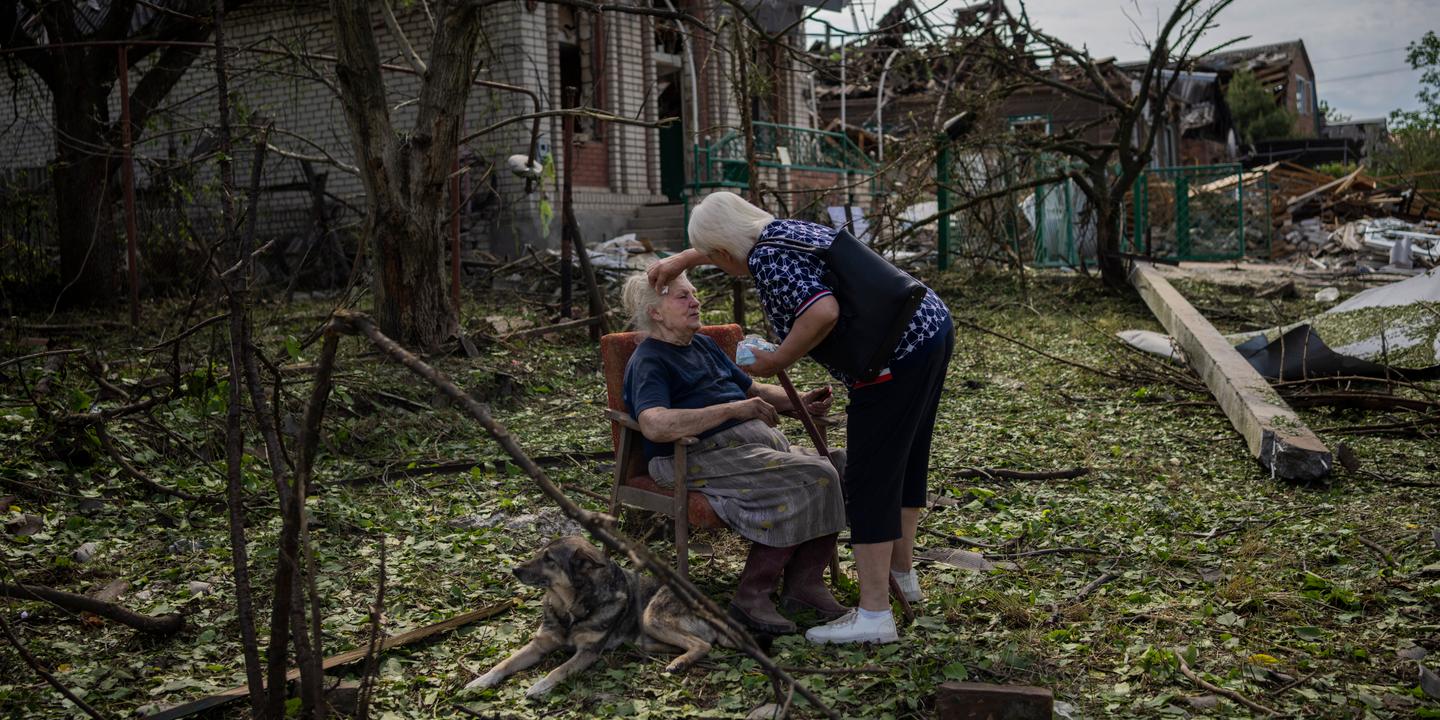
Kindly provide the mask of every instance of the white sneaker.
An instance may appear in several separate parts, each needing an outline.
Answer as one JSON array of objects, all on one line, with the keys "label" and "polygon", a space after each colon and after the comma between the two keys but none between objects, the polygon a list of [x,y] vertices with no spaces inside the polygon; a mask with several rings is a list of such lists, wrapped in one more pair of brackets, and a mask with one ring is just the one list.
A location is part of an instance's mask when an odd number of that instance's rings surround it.
[{"label": "white sneaker", "polygon": [[896,642],[898,637],[893,614],[886,612],[881,618],[870,620],[862,617],[857,607],[840,618],[829,623],[810,628],[806,633],[806,639],[815,644],[868,643],[882,644]]},{"label": "white sneaker", "polygon": [[895,580],[902,594],[908,603],[915,604],[921,602],[922,594],[917,575],[913,569],[903,573],[892,570],[889,572]]}]

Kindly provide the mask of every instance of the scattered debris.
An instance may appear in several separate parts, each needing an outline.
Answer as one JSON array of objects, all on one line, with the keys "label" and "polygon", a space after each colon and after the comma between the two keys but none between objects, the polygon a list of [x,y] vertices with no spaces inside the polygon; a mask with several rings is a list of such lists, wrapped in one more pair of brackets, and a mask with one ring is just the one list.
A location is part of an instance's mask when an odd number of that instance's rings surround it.
[{"label": "scattered debris", "polygon": [[38,534],[44,527],[44,523],[42,517],[32,514],[26,513],[17,518],[6,523],[6,529],[10,534],[23,537]]},{"label": "scattered debris", "polygon": [[205,550],[208,546],[202,541],[194,539],[185,538],[172,542],[167,549],[168,553],[172,555],[179,555],[197,552]]},{"label": "scattered debris", "polygon": [[479,515],[465,516],[448,521],[451,526],[464,529],[499,528],[533,537],[542,542],[569,535],[584,534],[584,529],[557,509],[549,506],[537,512],[512,515],[501,512]]},{"label": "scattered debris", "polygon": [[[1248,217],[1270,217],[1272,225],[1271,258],[1313,259],[1327,269],[1351,267],[1364,271],[1406,272],[1416,259],[1433,266],[1440,258],[1440,204],[1404,184],[1390,184],[1366,174],[1362,166],[1341,179],[1284,161],[1243,173]],[[1214,184],[1197,189],[1222,190]],[[1236,180],[1227,178],[1230,187]]]},{"label": "scattered debris", "polygon": [[1438,675],[1424,665],[1417,662],[1419,686],[1424,693],[1432,698],[1440,699],[1440,675]]},{"label": "scattered debris", "polygon": [[94,557],[98,550],[98,543],[91,541],[82,544],[73,551],[71,557],[77,563],[83,564],[91,561]]},{"label": "scattered debris", "polygon": [[996,567],[980,553],[965,550],[949,548],[932,548],[916,554],[918,558],[948,565],[965,570],[980,572],[988,571]]},{"label": "scattered debris", "polygon": [[[1440,300],[1440,268],[1386,285],[1365,290],[1319,314],[1290,325],[1224,336],[1260,375],[1276,381],[1332,376],[1399,377],[1418,379],[1440,375],[1440,314],[1432,310]],[[1170,337],[1147,331],[1122,331],[1116,335],[1135,348],[1174,359],[1181,358]]]}]

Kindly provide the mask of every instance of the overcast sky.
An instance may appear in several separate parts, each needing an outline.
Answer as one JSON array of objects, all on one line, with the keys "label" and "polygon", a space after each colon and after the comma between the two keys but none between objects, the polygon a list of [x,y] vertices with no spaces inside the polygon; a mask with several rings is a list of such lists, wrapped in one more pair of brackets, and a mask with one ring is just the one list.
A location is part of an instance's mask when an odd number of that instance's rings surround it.
[{"label": "overcast sky", "polygon": [[[1219,26],[1207,35],[1211,46],[1238,36],[1252,36],[1236,47],[1259,45],[1300,38],[1314,66],[1319,98],[1356,119],[1386,116],[1396,108],[1413,109],[1420,73],[1407,69],[1404,47],[1430,30],[1440,31],[1440,0],[1237,0],[1218,17]],[[1025,4],[1036,26],[1072,44],[1086,45],[1096,58],[1113,56],[1123,61],[1144,58],[1136,24],[1148,36],[1153,36],[1161,12],[1174,7],[1174,0],[1030,0]],[[862,28],[894,4],[894,0],[855,0]],[[821,12],[816,16],[846,29],[854,27],[849,12]],[[949,0],[947,6],[964,6],[974,0]],[[938,0],[916,0],[919,7],[930,8]],[[1019,0],[1009,0],[1011,9],[1018,12]],[[942,9],[935,17],[950,15]],[[812,25],[811,32],[824,31]]]}]

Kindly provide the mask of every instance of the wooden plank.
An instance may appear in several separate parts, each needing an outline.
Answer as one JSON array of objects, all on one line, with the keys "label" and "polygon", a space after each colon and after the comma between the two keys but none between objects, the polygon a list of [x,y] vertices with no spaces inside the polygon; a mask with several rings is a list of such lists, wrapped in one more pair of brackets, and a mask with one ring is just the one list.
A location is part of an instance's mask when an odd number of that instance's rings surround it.
[{"label": "wooden plank", "polygon": [[674,510],[673,505],[673,495],[666,495],[629,486],[621,485],[618,490],[618,497],[622,504],[646,510],[671,517]]},{"label": "wooden plank", "polygon": [[[379,645],[377,652],[382,653],[394,648],[414,643],[499,614],[511,608],[513,603],[506,601],[395,636],[386,637]],[[176,720],[237,701],[248,696],[249,687],[241,685],[201,699],[179,705],[148,715],[137,715],[145,720]],[[322,664],[324,671],[365,659],[368,648],[362,647],[326,658]],[[299,669],[292,669],[287,674],[287,683],[299,679]]]},{"label": "wooden plank", "polygon": [[937,688],[936,703],[937,717],[941,720],[1051,720],[1053,709],[1053,693],[1048,689],[1030,686],[1014,686],[961,682],[944,682]]},{"label": "wooden plank", "polygon": [[1311,481],[1326,478],[1333,464],[1332,455],[1324,445],[1299,419],[1268,383],[1200,313],[1148,263],[1136,262],[1130,280],[1152,312],[1176,341],[1191,365],[1206,384],[1237,431],[1244,437],[1251,455],[1276,478],[1298,481]]}]

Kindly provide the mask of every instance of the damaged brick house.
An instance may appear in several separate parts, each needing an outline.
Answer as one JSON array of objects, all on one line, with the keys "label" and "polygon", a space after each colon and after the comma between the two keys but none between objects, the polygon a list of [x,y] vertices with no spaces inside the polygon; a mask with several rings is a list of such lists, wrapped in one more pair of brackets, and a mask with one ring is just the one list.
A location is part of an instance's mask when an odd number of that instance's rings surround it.
[{"label": "damaged brick house", "polygon": [[[493,130],[467,139],[461,153],[459,212],[465,248],[505,256],[558,244],[562,119],[550,115],[540,119],[539,156],[552,159],[554,173],[527,194],[525,181],[511,173],[506,160],[529,150],[532,123],[503,121],[574,104],[649,124],[670,116],[681,119],[661,129],[581,117],[576,124],[574,207],[586,242],[596,242],[637,226],[661,243],[678,243],[685,195],[699,192],[696,148],[709,148],[741,124],[733,59],[718,36],[671,18],[619,12],[592,13],[572,6],[524,0],[508,0],[487,8],[476,78],[524,88],[524,94],[477,86],[465,108],[462,134]],[[325,3],[312,1],[248,4],[227,16],[226,43],[236,49],[230,62],[237,131],[244,133],[264,119],[275,124],[263,179],[262,234],[301,232],[313,222],[317,194],[328,198],[319,212],[352,219],[364,202],[359,178],[343,169],[352,162],[348,133],[333,87],[334,28]],[[208,52],[195,62],[136,144],[137,191],[143,199],[158,179],[189,163],[198,188],[212,179],[216,97],[214,67]],[[0,82],[0,116],[16,119],[0,129],[0,169],[32,169],[41,177],[55,154],[45,87],[17,62]],[[425,59],[435,20],[423,2],[394,4],[393,24],[378,1],[371,6],[396,127],[406,127],[416,117],[412,99],[419,84],[404,47],[407,42]],[[754,64],[769,76],[765,96],[749,98],[755,118],[804,130],[814,126],[809,84],[788,51],[773,47]],[[708,0],[629,0],[629,4],[687,12],[711,29],[733,21],[725,4]],[[757,14],[784,28],[800,17],[800,5],[768,0],[756,4]],[[241,141],[235,152],[237,178],[247,178],[252,151]],[[214,206],[200,193],[188,212],[215,217]],[[799,44],[799,22],[778,44]],[[772,186],[789,182],[782,172],[768,172]],[[119,94],[111,90],[111,109],[118,116]],[[578,88],[578,99],[567,101],[565,87]]]},{"label": "damaged brick house", "polygon": [[[846,116],[844,125],[867,149],[881,144],[880,134],[890,138],[937,132],[943,120],[958,112],[966,102],[984,102],[981,111],[991,123],[981,131],[995,132],[1004,129],[1053,136],[1084,127],[1083,139],[1103,143],[1114,128],[1103,121],[1112,113],[1108,107],[1036,82],[1015,83],[1015,73],[985,49],[1006,48],[1017,53],[1026,41],[1023,29],[1007,20],[1003,0],[993,0],[957,9],[948,26],[939,27],[909,0],[897,4],[877,25],[890,30],[847,50],[844,84],[833,51],[829,68],[819,74],[818,105],[822,121],[828,127],[840,127],[842,114]],[[1111,58],[1095,61],[1099,73],[1122,98],[1133,92],[1130,76]],[[1159,136],[1154,153],[1156,164],[1172,164],[1177,158],[1178,125]],[[1046,72],[1061,84],[1090,82],[1078,67],[1054,62]],[[1010,85],[993,102],[985,92],[985,86]],[[1168,116],[1179,113],[1177,105]]]}]

